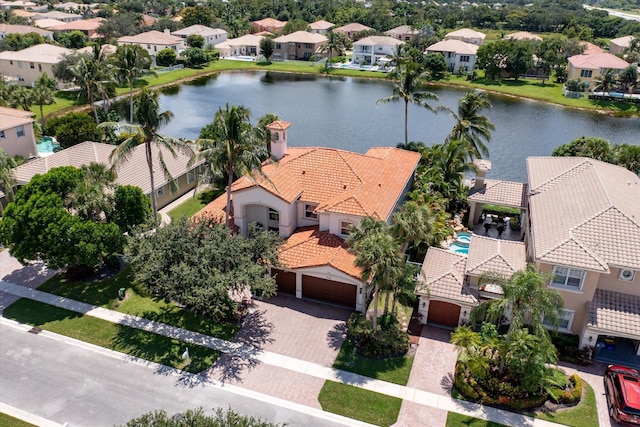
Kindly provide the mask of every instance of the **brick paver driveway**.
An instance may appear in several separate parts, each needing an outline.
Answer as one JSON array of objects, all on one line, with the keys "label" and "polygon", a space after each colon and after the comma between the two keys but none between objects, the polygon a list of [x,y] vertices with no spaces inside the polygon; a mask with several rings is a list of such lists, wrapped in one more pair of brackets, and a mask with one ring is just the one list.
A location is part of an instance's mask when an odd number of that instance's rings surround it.
[{"label": "brick paver driveway", "polygon": [[[286,296],[278,296],[265,301],[254,301],[253,313],[247,317],[241,331],[234,341],[259,347],[267,351],[318,364],[324,366],[331,366],[343,341],[346,330],[346,322],[351,312],[345,309]],[[223,354],[208,373],[211,378],[233,384],[276,397],[313,407],[320,408],[317,397],[322,387],[324,380],[273,366],[264,365],[258,362],[240,359]]]}]

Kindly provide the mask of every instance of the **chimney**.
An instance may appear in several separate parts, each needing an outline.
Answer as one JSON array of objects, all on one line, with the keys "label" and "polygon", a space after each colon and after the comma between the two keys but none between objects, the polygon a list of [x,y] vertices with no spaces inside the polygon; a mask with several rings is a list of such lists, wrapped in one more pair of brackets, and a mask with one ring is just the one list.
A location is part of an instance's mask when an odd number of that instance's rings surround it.
[{"label": "chimney", "polygon": [[472,190],[476,191],[482,189],[484,186],[485,177],[487,172],[491,170],[491,162],[488,160],[481,159],[477,159],[473,162],[476,168],[476,175],[473,186]]},{"label": "chimney", "polygon": [[270,131],[271,136],[270,151],[272,157],[278,160],[285,156],[287,153],[287,130],[291,125],[291,123],[283,121],[274,121],[265,127]]},{"label": "chimney", "polygon": [[166,28],[164,30],[164,34],[170,35],[171,33],[170,29]]}]

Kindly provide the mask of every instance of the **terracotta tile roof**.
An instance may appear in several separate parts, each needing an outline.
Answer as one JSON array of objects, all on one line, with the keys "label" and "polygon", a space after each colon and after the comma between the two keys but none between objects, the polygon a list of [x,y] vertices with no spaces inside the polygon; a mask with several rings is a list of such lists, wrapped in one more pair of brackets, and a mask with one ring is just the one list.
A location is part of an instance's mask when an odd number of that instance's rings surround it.
[{"label": "terracotta tile roof", "polygon": [[334,28],[334,31],[341,32],[358,32],[367,30],[371,30],[372,28],[359,23],[350,23],[340,27]]},{"label": "terracotta tile roof", "polygon": [[640,270],[640,252],[636,243],[640,240],[640,177],[621,167],[591,159],[576,157],[529,157],[527,161],[528,167],[530,191],[529,203],[531,224],[534,234],[534,258],[539,261],[607,272],[612,265]]},{"label": "terracotta tile roof", "polygon": [[50,11],[48,12],[43,12],[39,13],[33,17],[34,20],[50,18],[51,19],[57,19],[62,20],[69,19],[78,20],[82,17],[79,15],[58,11]]},{"label": "terracotta tile roof", "polygon": [[332,23],[324,20],[320,20],[309,24],[309,27],[313,30],[327,30],[330,28],[335,26],[336,25]]},{"label": "terracotta tile roof", "polygon": [[72,50],[62,47],[49,44],[40,44],[18,51],[6,51],[0,53],[0,59],[14,60],[28,62],[34,62],[54,64],[58,63],[64,55],[72,53]]},{"label": "terracotta tile roof", "polygon": [[286,25],[287,21],[282,21],[272,18],[265,18],[265,19],[254,21],[251,23],[257,25],[255,26],[267,27],[282,28]]},{"label": "terracotta tile roof", "polygon": [[427,252],[419,278],[419,282],[416,291],[421,294],[427,294],[431,297],[438,297],[473,305],[478,304],[478,291],[464,284],[467,257],[442,248],[430,247]]},{"label": "terracotta tile roof", "polygon": [[526,207],[527,184],[514,182],[495,180],[485,179],[484,184],[481,188],[470,190],[469,200],[481,203],[496,204],[504,206],[516,207],[522,209]]},{"label": "terracotta tile roof", "polygon": [[584,41],[583,41],[579,43],[579,45],[584,47],[584,52],[583,50],[582,54],[587,55],[598,53],[602,53],[606,51],[604,50],[598,46],[592,43]]},{"label": "terracotta tile roof", "polygon": [[292,33],[278,37],[273,39],[275,43],[287,43],[291,42],[298,43],[309,43],[313,44],[326,43],[328,39],[327,37],[321,34],[314,33],[310,33],[306,31],[297,31]]},{"label": "terracotta tile roof", "polygon": [[65,22],[60,20],[49,18],[44,18],[46,19],[41,19],[34,21],[34,25],[35,25],[41,28],[45,28],[46,29],[65,24]]},{"label": "terracotta tile roof", "polygon": [[291,125],[291,123],[285,121],[279,120],[271,123],[266,126],[268,130],[284,130],[288,129]]},{"label": "terracotta tile roof", "polygon": [[470,242],[469,253],[467,259],[466,274],[478,276],[491,272],[498,273],[510,277],[514,272],[526,269],[526,249],[523,242],[511,241],[491,238],[473,234]]},{"label": "terracotta tile roof", "polygon": [[72,30],[84,31],[97,30],[105,19],[100,17],[90,19],[73,21],[64,23],[58,26],[50,27],[51,30],[56,31],[74,31]]},{"label": "terracotta tile roof", "polygon": [[256,35],[252,34],[248,34],[238,38],[232,39],[228,39],[224,44],[231,46],[259,46],[263,36]]},{"label": "terracotta tile roof", "polygon": [[455,39],[449,39],[441,41],[430,46],[426,48],[427,53],[434,52],[453,52],[461,54],[477,55],[478,46]]},{"label": "terracotta tile roof", "polygon": [[[208,218],[219,223],[224,223],[226,215],[226,205],[227,207],[226,199],[227,195],[226,191],[217,198],[191,217],[195,220],[203,218]],[[229,224],[229,227],[237,233],[239,230],[234,221],[234,214],[233,201],[231,201]]]},{"label": "terracotta tile roof", "polygon": [[227,34],[226,30],[219,28],[213,28],[203,25],[196,24],[173,32],[172,34],[179,36],[188,36],[194,34],[205,36],[212,35],[223,34]]},{"label": "terracotta tile roof", "polygon": [[256,186],[260,186],[289,203],[299,198],[303,201],[318,203],[317,212],[333,212],[375,217],[386,220],[391,213],[415,169],[421,154],[394,148],[372,148],[366,154],[362,154],[324,147],[298,148],[289,147],[285,156],[276,164],[265,164],[262,171],[268,176],[269,181],[259,177],[255,180],[246,176],[234,182],[232,188],[233,192]]},{"label": "terracotta tile roof", "polygon": [[354,278],[361,279],[362,275],[362,270],[354,265],[356,255],[348,251],[348,247],[344,240],[332,234],[328,231],[319,231],[317,226],[298,228],[284,243],[279,252],[279,259],[282,264],[288,268],[295,269],[328,265]]},{"label": "terracotta tile roof", "polygon": [[630,64],[618,57],[609,53],[604,52],[602,53],[596,53],[588,55],[575,55],[568,58],[569,63],[575,68],[588,69],[595,69],[599,70],[608,68],[621,70],[627,67]]},{"label": "terracotta tile roof", "polygon": [[0,24],[0,33],[9,34],[21,34],[36,33],[42,35],[43,37],[47,37],[51,38],[54,34],[50,31],[44,30],[41,28],[37,28],[32,26],[24,25]]},{"label": "terracotta tile roof", "polygon": [[35,121],[35,114],[30,111],[26,111],[5,107],[0,107],[0,130],[10,129],[15,127],[32,123]]},{"label": "terracotta tile roof", "polygon": [[363,38],[355,42],[354,41],[354,45],[363,45],[384,46],[396,46],[405,44],[405,42],[392,37],[384,36],[368,36],[370,37]]},{"label": "terracotta tile roof", "polygon": [[417,34],[420,32],[419,31],[415,29],[410,29],[412,28],[408,25],[402,25],[384,32],[384,34],[389,35],[398,35],[413,34]]},{"label": "terracotta tile roof", "polygon": [[634,38],[634,36],[632,35],[628,35],[626,36],[615,38],[610,40],[610,43],[624,48],[628,48],[629,47],[631,42]]},{"label": "terracotta tile roof", "polygon": [[175,36],[158,31],[153,30],[132,36],[127,36],[121,37],[117,39],[118,44],[125,43],[151,44],[162,45],[169,45],[182,44],[183,40],[181,37]]},{"label": "terracotta tile roof", "polygon": [[463,28],[446,34],[445,38],[451,37],[455,37],[476,38],[485,39],[486,35],[483,33],[467,28]]},{"label": "terracotta tile roof", "polygon": [[589,309],[587,319],[587,326],[601,330],[633,336],[636,339],[640,339],[640,295],[633,295],[599,289],[596,289],[593,300],[589,304]]},{"label": "terracotta tile roof", "polygon": [[505,39],[512,40],[533,40],[540,41],[544,40],[541,37],[526,31],[519,31],[505,36]]}]

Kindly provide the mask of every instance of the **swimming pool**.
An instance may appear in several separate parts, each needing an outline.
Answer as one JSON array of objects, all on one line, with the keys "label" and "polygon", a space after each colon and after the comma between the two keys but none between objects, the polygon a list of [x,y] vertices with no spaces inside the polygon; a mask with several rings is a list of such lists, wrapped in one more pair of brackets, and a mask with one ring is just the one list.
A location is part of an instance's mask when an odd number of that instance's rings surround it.
[{"label": "swimming pool", "polygon": [[37,144],[37,150],[40,157],[48,156],[54,153],[60,146],[54,137],[47,136],[43,136]]},{"label": "swimming pool", "polygon": [[464,243],[469,244],[471,239],[471,234],[469,233],[463,232],[459,232],[461,233],[457,233],[457,241],[460,243]]},{"label": "swimming pool", "polygon": [[449,250],[456,253],[463,254],[468,254],[469,252],[469,245],[467,244],[455,242],[449,246]]}]

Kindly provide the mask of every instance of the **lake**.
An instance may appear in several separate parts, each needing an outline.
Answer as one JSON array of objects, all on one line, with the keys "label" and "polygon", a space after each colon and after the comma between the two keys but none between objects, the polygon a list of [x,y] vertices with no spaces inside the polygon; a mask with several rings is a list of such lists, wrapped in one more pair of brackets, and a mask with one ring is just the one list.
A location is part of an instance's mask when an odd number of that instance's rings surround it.
[{"label": "lake", "polygon": [[[265,72],[235,72],[216,75],[164,90],[160,96],[161,109],[172,111],[176,117],[160,132],[176,137],[196,139],[202,127],[211,122],[215,111],[226,103],[246,106],[250,111],[253,124],[264,114],[273,113],[292,124],[288,136],[289,146],[327,146],[364,153],[372,146],[394,146],[404,140],[404,103],[392,103],[376,106],[376,100],[392,94],[392,83],[388,81]],[[555,147],[584,135],[601,137],[616,143],[640,144],[640,118],[620,118],[554,106],[538,102],[490,94],[493,109],[484,112],[496,127],[488,147],[493,168],[488,177],[526,182],[526,157],[550,155]],[[429,145],[441,143],[454,125],[453,119],[444,113],[434,114],[420,107],[409,105],[409,141],[422,141]],[[455,110],[459,98],[466,94],[464,89],[433,87],[432,91],[439,96],[439,101],[432,101],[432,105],[442,104]]]}]

